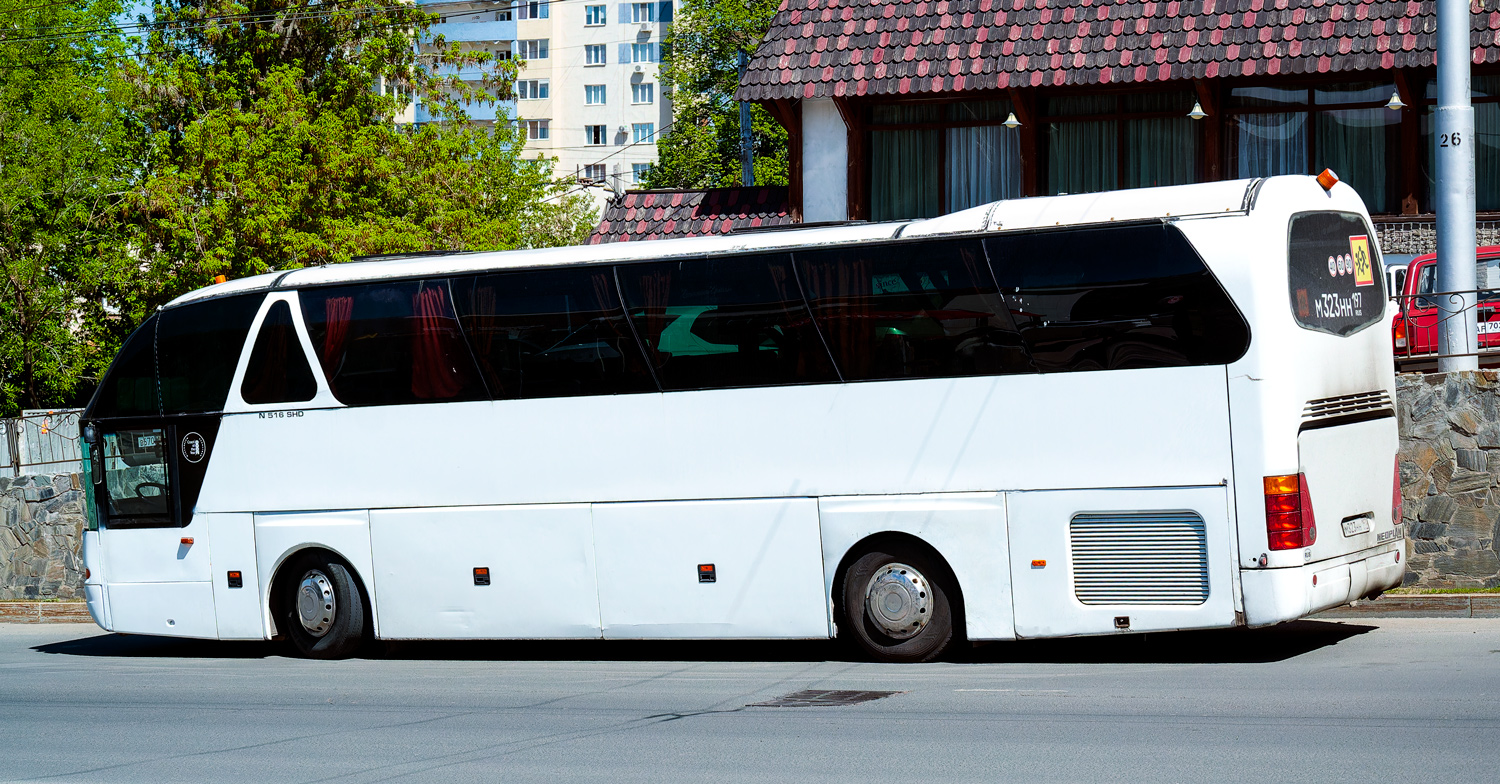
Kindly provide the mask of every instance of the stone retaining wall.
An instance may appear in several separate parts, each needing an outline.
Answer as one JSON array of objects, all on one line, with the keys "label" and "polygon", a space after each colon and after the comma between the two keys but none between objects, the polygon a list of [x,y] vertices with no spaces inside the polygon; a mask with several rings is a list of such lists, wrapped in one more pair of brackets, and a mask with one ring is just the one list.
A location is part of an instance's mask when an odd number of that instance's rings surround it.
[{"label": "stone retaining wall", "polygon": [[1496,552],[1497,525],[1500,521],[1500,380],[1494,370],[1445,374],[1403,374],[1398,377],[1398,411],[1401,440],[1400,466],[1408,540],[1405,584],[1425,588],[1500,587],[1500,553]]},{"label": "stone retaining wall", "polygon": [[85,522],[80,474],[59,474],[0,479],[0,600],[21,599],[82,599],[83,568],[80,549]]}]

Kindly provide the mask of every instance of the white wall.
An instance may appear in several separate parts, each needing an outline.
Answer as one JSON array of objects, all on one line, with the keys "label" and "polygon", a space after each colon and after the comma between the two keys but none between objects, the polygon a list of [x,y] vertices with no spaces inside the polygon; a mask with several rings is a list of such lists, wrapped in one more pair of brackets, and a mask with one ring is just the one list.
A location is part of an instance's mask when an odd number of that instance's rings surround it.
[{"label": "white wall", "polygon": [[847,165],[848,159],[847,128],[832,99],[815,99],[802,102],[802,194],[804,222],[838,221],[847,220]]}]

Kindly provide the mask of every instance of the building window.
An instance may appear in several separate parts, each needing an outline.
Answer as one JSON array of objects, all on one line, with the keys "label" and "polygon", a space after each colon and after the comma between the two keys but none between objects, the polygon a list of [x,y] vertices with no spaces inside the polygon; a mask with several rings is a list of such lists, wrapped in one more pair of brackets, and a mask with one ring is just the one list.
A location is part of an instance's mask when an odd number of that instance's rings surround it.
[{"label": "building window", "polygon": [[585,105],[602,105],[606,103],[605,85],[585,85]]},{"label": "building window", "polygon": [[516,82],[518,100],[532,100],[547,99],[549,95],[549,80],[541,79],[539,80],[520,80]]},{"label": "building window", "polygon": [[495,21],[513,21],[513,11],[508,7],[495,12]]},{"label": "building window", "polygon": [[632,62],[637,63],[655,63],[658,59],[658,49],[656,43],[633,43],[631,46],[632,58]]},{"label": "building window", "polygon": [[644,182],[651,167],[650,163],[632,163],[632,179],[635,184],[640,184]]},{"label": "building window", "polygon": [[582,172],[582,179],[594,181],[602,181],[607,177],[606,164],[590,164],[584,166]]},{"label": "building window", "polygon": [[999,200],[1022,196],[1022,169],[1018,131],[1002,126],[1011,108],[1007,101],[914,105],[878,105],[872,108],[870,140],[870,216],[873,221],[929,217]]},{"label": "building window", "polygon": [[525,122],[528,140],[544,140],[549,139],[549,120],[530,120]]},{"label": "building window", "polygon": [[[1475,137],[1465,143],[1472,143],[1475,163],[1476,207],[1477,211],[1500,211],[1500,75],[1477,75],[1471,75],[1471,100],[1474,116]],[[1433,138],[1433,113],[1437,93],[1435,82],[1428,82],[1420,122],[1425,152],[1421,157],[1421,167],[1426,183],[1427,212],[1435,211],[1432,195],[1434,191],[1436,147]]]},{"label": "building window", "polygon": [[586,144],[591,145],[603,145],[607,143],[607,127],[604,125],[585,125],[586,140]]},{"label": "building window", "polygon": [[607,23],[606,5],[590,5],[585,7],[585,26],[601,26]]},{"label": "building window", "polygon": [[598,66],[606,64],[606,45],[602,44],[585,45],[585,65],[590,66]]},{"label": "building window", "polygon": [[637,83],[631,85],[632,91],[632,103],[637,104],[649,104],[654,103],[654,83]]},{"label": "building window", "polygon": [[654,143],[654,123],[632,123],[632,139],[633,143]]},{"label": "building window", "polygon": [[530,40],[519,40],[513,48],[518,58],[528,60],[548,59],[548,39],[532,39]]},{"label": "building window", "polygon": [[1146,94],[1070,96],[1047,99],[1044,106],[1046,128],[1048,187],[1050,193],[1072,193],[1185,184],[1199,181],[1200,131],[1194,120],[1186,116],[1195,102],[1191,92],[1166,92]]},{"label": "building window", "polygon": [[497,61],[508,61],[512,59],[512,52],[508,49],[498,49],[493,52],[494,56]]},{"label": "building window", "polygon": [[653,23],[657,21],[657,4],[654,2],[639,3],[631,3],[631,23]]},{"label": "building window", "polygon": [[1241,178],[1310,173],[1330,167],[1359,193],[1371,212],[1393,212],[1399,209],[1397,194],[1400,166],[1387,163],[1399,160],[1401,113],[1385,108],[1395,87],[1391,81],[1328,85],[1314,88],[1233,87],[1228,95],[1229,170]]},{"label": "building window", "polygon": [[549,9],[551,0],[522,0],[516,3],[517,13],[517,19],[521,20],[532,19],[549,19]]}]

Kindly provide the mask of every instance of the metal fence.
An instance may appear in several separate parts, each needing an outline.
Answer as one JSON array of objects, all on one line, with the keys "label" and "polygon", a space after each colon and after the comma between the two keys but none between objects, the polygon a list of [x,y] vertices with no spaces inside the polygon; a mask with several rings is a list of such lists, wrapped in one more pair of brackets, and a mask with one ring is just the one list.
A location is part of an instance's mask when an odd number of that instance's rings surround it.
[{"label": "metal fence", "polygon": [[81,452],[79,442],[79,420],[81,409],[23,411],[20,418],[0,418],[0,478],[34,474],[76,473],[81,471]]},{"label": "metal fence", "polygon": [[[1438,358],[1459,356],[1477,356],[1484,367],[1500,365],[1500,290],[1482,289],[1469,291],[1435,292],[1393,297],[1399,310],[1391,325],[1393,349],[1398,367],[1413,370],[1422,369],[1429,363],[1435,367]],[[1467,317],[1474,310],[1477,323],[1476,345],[1462,346],[1460,351],[1441,353],[1440,333],[1445,322]]]}]

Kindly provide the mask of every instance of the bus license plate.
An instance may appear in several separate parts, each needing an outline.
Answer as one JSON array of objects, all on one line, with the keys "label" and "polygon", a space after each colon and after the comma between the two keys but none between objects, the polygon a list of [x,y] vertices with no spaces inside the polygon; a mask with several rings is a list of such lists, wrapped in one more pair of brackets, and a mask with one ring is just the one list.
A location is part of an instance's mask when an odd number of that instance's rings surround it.
[{"label": "bus license plate", "polygon": [[1369,532],[1371,527],[1371,518],[1362,516],[1357,518],[1349,519],[1342,521],[1342,526],[1344,537],[1350,537]]}]

